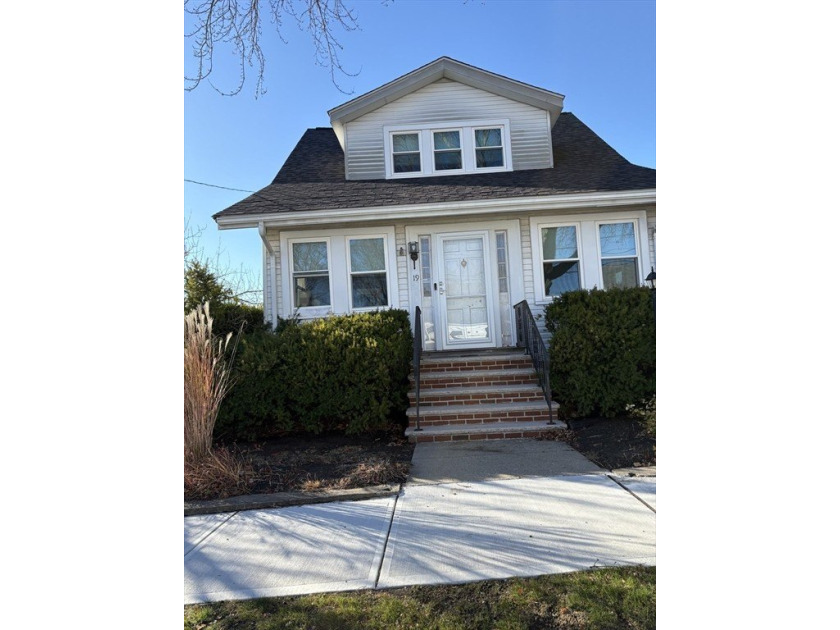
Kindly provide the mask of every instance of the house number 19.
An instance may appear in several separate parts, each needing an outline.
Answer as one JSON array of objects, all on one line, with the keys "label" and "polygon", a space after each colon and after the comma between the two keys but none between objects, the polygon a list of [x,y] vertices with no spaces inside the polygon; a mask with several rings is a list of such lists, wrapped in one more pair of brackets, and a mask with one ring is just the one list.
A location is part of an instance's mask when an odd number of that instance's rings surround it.
[{"label": "house number 19", "polygon": [[418,275],[420,274],[413,274],[412,279],[413,277],[413,281],[419,281],[420,276]]}]

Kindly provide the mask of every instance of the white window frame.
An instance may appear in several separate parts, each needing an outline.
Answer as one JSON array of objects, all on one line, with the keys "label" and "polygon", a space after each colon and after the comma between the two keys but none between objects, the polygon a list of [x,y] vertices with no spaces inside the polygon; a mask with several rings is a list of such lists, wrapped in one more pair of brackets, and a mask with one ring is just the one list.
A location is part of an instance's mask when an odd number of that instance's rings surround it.
[{"label": "white window frame", "polygon": [[[346,266],[348,283],[347,288],[347,292],[348,308],[350,312],[366,312],[379,310],[393,308],[393,299],[391,287],[391,280],[389,268],[389,242],[387,233],[375,233],[373,234],[359,234],[349,235],[345,237]],[[362,275],[372,273],[384,273],[387,296],[386,304],[372,307],[363,307],[357,308],[353,306],[352,287],[353,289],[352,279],[354,275]],[[384,269],[375,271],[357,272],[352,272],[352,264],[350,246],[351,240],[364,240],[367,239],[382,239]]]},{"label": "white window frame", "polygon": [[[494,246],[496,251],[494,259],[497,266],[497,274],[498,280],[497,289],[500,294],[505,293],[509,293],[510,286],[509,277],[509,256],[508,235],[506,230],[494,230],[495,240]],[[499,260],[499,251],[503,252],[504,258],[504,262]],[[499,238],[501,237],[503,241],[503,247],[499,247]],[[503,291],[502,282],[503,280],[505,285]]]},{"label": "white window frame", "polygon": [[[496,119],[491,120],[441,121],[432,123],[409,125],[390,125],[383,128],[386,179],[410,178],[513,171],[510,137],[510,119]],[[461,140],[462,169],[442,170],[434,170],[434,152],[433,133],[438,131],[459,131]],[[421,170],[407,173],[395,173],[393,167],[393,135],[405,133],[419,133],[419,138]],[[476,149],[474,131],[479,130],[500,128],[503,153],[503,166],[477,168],[476,163]]]},{"label": "white window frame", "polygon": [[[466,172],[466,161],[464,153],[464,140],[462,128],[440,128],[430,130],[431,148],[431,167],[434,175],[443,175],[462,174]],[[437,152],[451,152],[455,149],[443,149],[437,150],[434,146],[434,133],[457,132],[459,135],[459,146],[458,150],[461,154],[461,161],[462,165],[460,169],[437,169],[435,159]],[[422,165],[422,153],[421,155],[421,167]]]},{"label": "white window frame", "polygon": [[[291,238],[288,241],[289,276],[290,280],[289,285],[291,293],[291,309],[306,313],[325,310],[324,309],[333,309],[335,303],[333,275],[332,270],[333,268],[331,250],[331,237],[327,236],[321,236],[317,237]],[[300,243],[311,243],[313,242],[325,242],[327,250],[327,274],[329,282],[330,296],[330,305],[324,305],[296,306],[296,288],[294,264],[294,245]]]},{"label": "white window frame", "polygon": [[[505,147],[510,145],[506,141],[506,128],[495,125],[489,125],[485,126],[476,126],[471,128],[471,139],[473,146],[473,158],[475,165],[475,170],[480,173],[501,171],[505,170],[508,163],[508,153]],[[475,143],[475,131],[490,130],[493,129],[500,129],[502,155],[503,161],[502,167],[479,167],[477,163],[477,150],[497,148],[498,147],[478,147]]]},{"label": "white window frame", "polygon": [[[403,130],[394,130],[389,133],[386,144],[389,150],[388,154],[386,170],[390,170],[395,177],[417,176],[423,173],[425,165],[423,145],[424,140],[423,135],[419,130],[407,129]],[[419,153],[420,161],[420,171],[414,171],[403,173],[397,173],[393,172],[394,165],[393,160],[395,153],[393,149],[393,135],[409,135],[414,134],[418,136]],[[399,152],[400,154],[407,153],[415,153],[413,152]]]},{"label": "white window frame", "polygon": [[600,281],[600,287],[606,289],[603,273],[603,260],[620,259],[632,258],[629,256],[603,256],[601,250],[600,227],[603,225],[611,225],[632,223],[634,227],[634,243],[636,254],[632,257],[636,258],[637,286],[643,286],[643,279],[641,263],[641,246],[638,221],[634,219],[625,219],[621,220],[616,220],[596,221],[595,227],[596,237],[596,249],[598,257],[598,265]]},{"label": "white window frame", "polygon": [[551,295],[547,295],[545,289],[544,263],[562,260],[570,261],[574,259],[552,259],[547,261],[544,257],[542,233],[542,229],[547,229],[563,227],[575,227],[577,251],[577,259],[580,281],[579,289],[584,288],[586,285],[584,274],[583,254],[582,243],[582,227],[580,223],[576,222],[552,222],[550,223],[538,223],[536,232],[538,241],[537,249],[539,258],[538,272],[539,284],[538,299],[542,301],[550,301],[560,296]]}]

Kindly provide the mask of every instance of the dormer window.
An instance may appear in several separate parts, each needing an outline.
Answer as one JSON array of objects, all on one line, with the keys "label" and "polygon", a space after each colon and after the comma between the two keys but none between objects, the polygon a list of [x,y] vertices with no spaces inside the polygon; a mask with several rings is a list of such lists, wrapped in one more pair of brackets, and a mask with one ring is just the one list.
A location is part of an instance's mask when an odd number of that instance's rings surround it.
[{"label": "dormer window", "polygon": [[392,135],[393,151],[393,173],[404,173],[421,172],[420,138],[419,133],[401,133]]},{"label": "dormer window", "polygon": [[450,131],[436,131],[433,133],[434,143],[434,171],[453,170],[463,170],[460,136],[460,130],[452,130]]},{"label": "dormer window", "polygon": [[493,128],[479,129],[474,130],[475,139],[476,165],[477,169],[504,167],[504,153],[502,141],[502,129],[498,127]]},{"label": "dormer window", "polygon": [[386,178],[399,178],[507,171],[512,170],[509,125],[509,120],[489,121],[462,121],[448,123],[444,126],[437,124],[386,126],[384,130],[386,153]]}]

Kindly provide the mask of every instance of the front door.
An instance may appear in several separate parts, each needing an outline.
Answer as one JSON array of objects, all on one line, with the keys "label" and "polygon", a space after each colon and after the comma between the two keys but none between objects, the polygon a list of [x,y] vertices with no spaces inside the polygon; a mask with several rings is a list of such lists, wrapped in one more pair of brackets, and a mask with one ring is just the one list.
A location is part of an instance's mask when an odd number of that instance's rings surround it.
[{"label": "front door", "polygon": [[495,326],[491,296],[489,253],[487,233],[441,234],[437,236],[437,273],[436,286],[440,327],[444,349],[494,347],[495,343]]}]

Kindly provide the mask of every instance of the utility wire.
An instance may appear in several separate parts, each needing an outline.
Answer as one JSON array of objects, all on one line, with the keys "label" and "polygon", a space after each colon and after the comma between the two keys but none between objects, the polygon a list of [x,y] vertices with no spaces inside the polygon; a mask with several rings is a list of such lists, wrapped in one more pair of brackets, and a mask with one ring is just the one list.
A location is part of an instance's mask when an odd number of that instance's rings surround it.
[{"label": "utility wire", "polygon": [[184,178],[184,182],[192,183],[198,185],[233,191],[249,193],[253,195],[257,198],[273,206],[277,207],[279,211],[289,210],[275,200],[270,199],[261,195],[256,191],[235,188],[211,184]]},{"label": "utility wire", "polygon": [[185,178],[184,181],[189,183],[222,189],[233,191],[251,193],[256,193],[256,191],[241,189],[234,188],[217,185],[201,182]]}]

